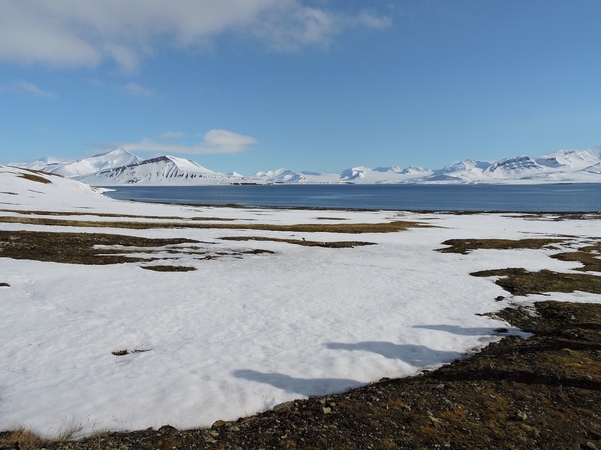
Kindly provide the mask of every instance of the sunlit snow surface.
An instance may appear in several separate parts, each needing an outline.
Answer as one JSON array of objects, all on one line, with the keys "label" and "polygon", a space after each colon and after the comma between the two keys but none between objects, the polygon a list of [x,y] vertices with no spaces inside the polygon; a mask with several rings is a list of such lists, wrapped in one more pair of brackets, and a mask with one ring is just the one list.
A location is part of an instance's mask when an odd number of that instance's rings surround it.
[{"label": "sunlit snow surface", "polygon": [[[470,215],[332,211],[206,208],[113,201],[74,181],[51,176],[52,184],[41,184],[16,176],[24,172],[0,165],[0,210],[15,210],[100,212],[132,215],[233,218],[242,223],[332,223],[334,218],[345,219],[341,223],[416,220],[433,226],[394,233],[350,235],[183,228],[143,230],[55,227],[0,223],[0,229],[100,232],[152,237],[183,237],[209,243],[216,251],[266,249],[276,253],[206,260],[180,258],[177,263],[198,268],[195,272],[150,272],[135,264],[85,266],[0,258],[0,281],[11,286],[0,288],[1,313],[0,332],[0,430],[24,427],[52,437],[69,428],[82,428],[79,435],[104,430],[140,429],[168,424],[181,428],[211,425],[217,419],[229,420],[264,410],[291,399],[342,391],[386,377],[408,376],[462,357],[498,338],[494,329],[508,324],[478,315],[532,299],[507,297],[502,303],[494,298],[509,295],[489,279],[469,276],[475,270],[518,267],[568,272],[578,265],[549,258],[550,250],[477,250],[468,255],[436,253],[444,240],[454,238],[523,238],[571,235],[583,240],[601,236],[600,220],[534,220],[518,215],[482,214]],[[326,241],[357,240],[373,242],[378,245],[342,249],[301,246],[270,241],[223,241],[218,238],[245,235]],[[555,299],[600,302],[601,296],[580,293],[553,295]],[[117,357],[111,353],[124,349],[145,351]],[[96,217],[89,220],[116,220]],[[0,216],[16,214],[3,211]]]}]

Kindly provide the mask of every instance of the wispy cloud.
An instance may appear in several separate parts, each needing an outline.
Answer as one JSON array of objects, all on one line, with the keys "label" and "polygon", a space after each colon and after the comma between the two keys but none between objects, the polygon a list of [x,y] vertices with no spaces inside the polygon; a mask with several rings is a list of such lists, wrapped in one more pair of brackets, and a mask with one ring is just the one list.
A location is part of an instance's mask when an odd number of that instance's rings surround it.
[{"label": "wispy cloud", "polygon": [[392,21],[390,17],[383,16],[378,14],[375,10],[371,9],[367,9],[362,11],[359,15],[357,19],[359,24],[363,25],[369,28],[376,29],[381,29],[388,28],[392,26]]},{"label": "wispy cloud", "polygon": [[154,90],[148,89],[136,83],[131,83],[125,84],[124,88],[127,92],[134,95],[143,96],[152,96],[155,94]]},{"label": "wispy cloud", "polygon": [[64,67],[75,66],[95,67],[106,60],[112,60],[126,72],[135,72],[143,58],[151,56],[167,46],[181,48],[206,45],[219,35],[230,32],[246,35],[262,41],[271,49],[289,51],[312,45],[326,45],[343,30],[358,26],[378,29],[390,26],[390,20],[370,9],[354,15],[328,9],[329,2],[316,3],[321,7],[304,6],[305,0],[172,0],[168,2],[161,0],[57,0],[41,2],[37,0],[3,0],[0,24],[0,60],[29,64],[38,63]]},{"label": "wispy cloud", "polygon": [[[157,142],[150,139],[143,139],[138,142],[118,142],[99,144],[103,149],[113,149],[117,147],[123,147],[129,151],[151,152],[158,154],[228,154],[244,152],[249,149],[252,145],[257,143],[256,139],[252,137],[221,129],[213,129],[204,134],[203,141],[197,144],[191,145],[185,145],[161,142]],[[159,136],[160,137],[168,133],[172,133],[179,137],[179,132],[166,132]]]},{"label": "wispy cloud", "polygon": [[161,139],[180,139],[185,137],[185,133],[180,131],[165,131],[157,136]]},{"label": "wispy cloud", "polygon": [[42,89],[33,83],[28,82],[24,80],[13,81],[13,82],[6,85],[0,85],[0,93],[5,92],[20,94],[28,94],[40,97],[52,99],[57,98],[57,95],[53,92]]}]

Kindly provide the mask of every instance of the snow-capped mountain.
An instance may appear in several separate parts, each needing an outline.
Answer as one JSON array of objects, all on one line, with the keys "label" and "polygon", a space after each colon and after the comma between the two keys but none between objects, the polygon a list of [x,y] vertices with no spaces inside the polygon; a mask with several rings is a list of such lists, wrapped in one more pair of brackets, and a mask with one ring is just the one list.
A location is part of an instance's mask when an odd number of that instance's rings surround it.
[{"label": "snow-capped mountain", "polygon": [[234,175],[231,176],[215,172],[189,160],[171,156],[161,156],[149,159],[83,176],[73,177],[78,180],[91,185],[102,186],[129,184],[162,185],[199,185],[234,184],[243,182],[246,178]]},{"label": "snow-capped mountain", "polygon": [[11,165],[57,174],[72,178],[82,176],[93,174],[114,168],[130,165],[142,161],[142,159],[121,147],[117,149],[107,153],[95,155],[91,157],[74,161],[61,161],[55,158],[44,158],[28,163],[15,163]]},{"label": "snow-capped mountain", "polygon": [[275,171],[262,172],[258,172],[253,176],[260,181],[267,183],[307,183],[308,179],[302,174],[294,172],[290,170],[282,168]]},{"label": "snow-capped mountain", "polygon": [[297,172],[283,168],[274,171],[258,172],[253,176],[246,177],[236,172],[226,174],[215,172],[189,160],[170,156],[164,156],[143,160],[122,148],[103,154],[75,161],[62,161],[51,158],[45,158],[29,163],[13,163],[12,165],[54,173],[79,180],[94,186],[108,186],[130,184],[161,185],[267,184],[382,184],[403,183],[407,184],[424,183],[434,184],[463,183],[497,183],[516,184],[569,183],[588,182],[601,183],[601,146],[586,150],[561,150],[533,158],[525,155],[512,157],[496,161],[481,161],[467,159],[434,171],[422,167],[410,166],[404,169],[398,166],[380,167],[373,169],[363,166],[352,167],[337,173],[323,174],[309,171]]}]

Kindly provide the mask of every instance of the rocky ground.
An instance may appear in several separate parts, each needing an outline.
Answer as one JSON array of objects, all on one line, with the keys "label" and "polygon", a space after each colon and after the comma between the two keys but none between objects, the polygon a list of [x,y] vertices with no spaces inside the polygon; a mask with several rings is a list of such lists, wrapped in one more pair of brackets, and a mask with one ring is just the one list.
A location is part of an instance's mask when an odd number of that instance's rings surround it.
[{"label": "rocky ground", "polygon": [[345,393],[290,402],[258,415],[231,422],[218,421],[209,429],[177,430],[169,426],[126,433],[107,433],[76,441],[45,442],[24,431],[2,432],[0,449],[22,449],[45,448],[49,450],[136,449],[275,449],[289,448],[310,449],[383,449],[387,448],[422,449],[446,448],[453,449],[601,449],[601,305],[549,301],[537,303],[533,309],[509,308],[496,314],[515,326],[535,334],[530,338],[508,337],[472,357],[415,377],[403,379],[388,379]]}]

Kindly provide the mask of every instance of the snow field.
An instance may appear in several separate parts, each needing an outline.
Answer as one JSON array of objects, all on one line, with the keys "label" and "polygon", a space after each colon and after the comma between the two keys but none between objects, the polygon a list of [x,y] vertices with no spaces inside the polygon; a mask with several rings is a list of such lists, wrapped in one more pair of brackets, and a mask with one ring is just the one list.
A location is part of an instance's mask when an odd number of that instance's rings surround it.
[{"label": "snow field", "polygon": [[[573,235],[578,243],[601,235],[599,220],[535,220],[519,215],[480,214],[470,215],[370,212],[226,209],[134,204],[109,200],[91,191],[72,199],[82,209],[90,197],[89,211],[171,216],[229,216],[258,223],[315,223],[318,216],[337,217],[360,223],[405,219],[425,222],[433,226],[392,233],[338,234],[180,228],[143,230],[60,227],[0,223],[0,229],[105,232],[157,238],[174,237],[196,239],[212,251],[267,249],[276,253],[201,260],[185,254],[178,255],[175,263],[197,268],[191,272],[155,272],[142,269],[139,263],[97,266],[74,265],[0,258],[0,280],[11,287],[1,287],[2,317],[0,324],[0,429],[26,428],[47,436],[57,436],[67,428],[80,429],[79,435],[105,430],[140,429],[168,424],[181,428],[209,426],[217,419],[230,420],[264,410],[291,399],[342,391],[385,377],[409,376],[460,358],[500,337],[492,330],[507,326],[514,335],[521,333],[502,322],[478,315],[532,299],[512,297],[489,279],[469,276],[470,271],[512,267],[570,272],[577,265],[549,258],[550,250],[477,250],[467,255],[436,252],[444,240],[455,238],[522,238]],[[287,237],[320,241],[360,240],[378,244],[364,247],[333,249],[264,241],[221,241],[222,236]],[[66,210],[64,193],[58,198],[42,184],[37,195],[28,189],[2,197],[2,201],[28,197],[22,208],[34,210]],[[554,299],[599,302],[598,294],[552,294]],[[506,302],[494,302],[496,296],[507,296]],[[124,350],[130,353],[120,356],[112,354]]]}]

